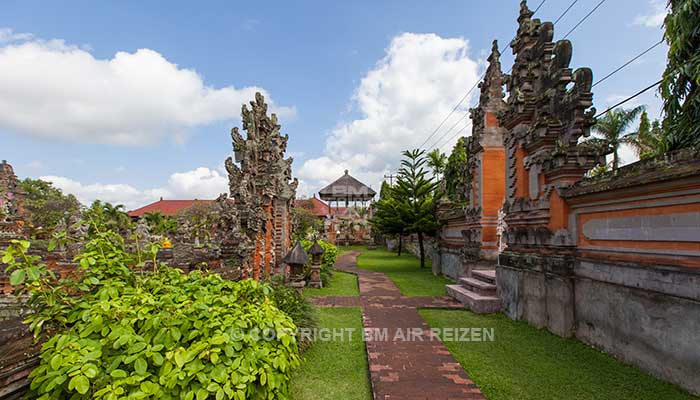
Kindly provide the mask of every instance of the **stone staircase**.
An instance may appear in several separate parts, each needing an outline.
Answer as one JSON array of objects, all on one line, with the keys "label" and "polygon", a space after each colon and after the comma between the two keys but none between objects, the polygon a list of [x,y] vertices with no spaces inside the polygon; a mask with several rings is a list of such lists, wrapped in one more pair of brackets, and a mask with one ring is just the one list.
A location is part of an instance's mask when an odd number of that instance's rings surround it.
[{"label": "stone staircase", "polygon": [[496,281],[496,274],[495,270],[472,270],[472,277],[464,277],[459,279],[459,284],[447,285],[446,290],[447,294],[461,302],[465,307],[478,314],[495,313],[501,311],[501,299],[497,296]]}]

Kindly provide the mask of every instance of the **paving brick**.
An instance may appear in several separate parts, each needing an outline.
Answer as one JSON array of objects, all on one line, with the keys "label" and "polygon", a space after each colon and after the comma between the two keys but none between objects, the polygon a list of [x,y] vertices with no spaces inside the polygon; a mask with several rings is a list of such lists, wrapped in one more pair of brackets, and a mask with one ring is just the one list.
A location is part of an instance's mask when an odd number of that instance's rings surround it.
[{"label": "paving brick", "polygon": [[[462,309],[463,305],[448,297],[404,297],[396,286],[385,274],[357,269],[356,264],[357,252],[350,252],[338,258],[336,269],[357,275],[360,288],[359,304],[362,308],[363,323],[365,330],[385,331],[387,336],[367,337],[366,345],[374,400],[390,400],[485,399],[482,393],[438,338],[434,336],[425,322],[418,313],[417,308],[433,308]],[[318,304],[330,306],[346,301],[341,298],[329,298],[325,300],[313,300]]]}]

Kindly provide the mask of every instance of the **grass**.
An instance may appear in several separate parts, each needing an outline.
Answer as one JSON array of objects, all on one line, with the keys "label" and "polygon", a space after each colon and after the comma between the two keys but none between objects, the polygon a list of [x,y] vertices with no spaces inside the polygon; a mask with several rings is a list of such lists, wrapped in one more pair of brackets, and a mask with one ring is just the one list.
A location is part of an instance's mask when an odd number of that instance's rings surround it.
[{"label": "grass", "polygon": [[359,290],[357,276],[351,274],[338,271],[334,271],[330,284],[320,289],[308,288],[310,287],[305,288],[303,292],[304,297],[336,296],[352,296],[356,297],[359,296]]},{"label": "grass", "polygon": [[483,316],[460,310],[419,310],[422,316],[432,328],[476,327],[481,328],[494,328],[495,338],[494,342],[470,342],[446,341],[445,345],[490,400],[520,399],[574,399],[578,400],[599,399],[633,400],[680,399],[697,399],[673,385],[659,380],[632,366],[624,364],[601,352],[572,339],[563,339],[543,330],[536,329],[523,322],[512,321],[502,314]]},{"label": "grass", "polygon": [[445,277],[433,275],[431,269],[430,262],[426,259],[426,267],[421,270],[419,259],[410,254],[402,254],[399,258],[396,254],[380,248],[375,250],[364,250],[358,258],[358,268],[370,270],[385,273],[396,285],[404,296],[445,296],[445,285],[453,282]]},{"label": "grass", "polygon": [[340,256],[349,252],[354,251],[359,251],[363,252],[367,250],[367,247],[364,245],[352,245],[350,246],[338,246],[338,256]]},{"label": "grass", "polygon": [[334,400],[338,399],[351,400],[371,400],[371,393],[368,372],[368,365],[365,353],[365,348],[360,333],[362,326],[360,307],[349,307],[345,308],[319,308],[319,326],[325,328],[355,328],[352,340],[318,341],[302,355],[304,359],[300,368],[294,374],[291,382],[293,399],[298,400]]}]

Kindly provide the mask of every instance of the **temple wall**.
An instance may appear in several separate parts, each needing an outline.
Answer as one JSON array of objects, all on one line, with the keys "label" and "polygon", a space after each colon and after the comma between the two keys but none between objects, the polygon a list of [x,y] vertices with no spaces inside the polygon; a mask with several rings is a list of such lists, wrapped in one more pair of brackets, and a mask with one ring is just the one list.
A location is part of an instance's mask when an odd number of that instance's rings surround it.
[{"label": "temple wall", "polygon": [[700,393],[700,382],[697,378],[700,364],[700,204],[700,162],[682,157],[669,162],[665,168],[657,162],[644,162],[626,167],[607,181],[584,181],[561,194],[568,213],[568,229],[573,242],[567,253],[535,245],[528,248],[509,249],[501,254],[497,275],[498,290],[503,302],[503,311],[512,319],[525,321],[564,337],[574,337],[658,377],[677,384],[694,393]]}]

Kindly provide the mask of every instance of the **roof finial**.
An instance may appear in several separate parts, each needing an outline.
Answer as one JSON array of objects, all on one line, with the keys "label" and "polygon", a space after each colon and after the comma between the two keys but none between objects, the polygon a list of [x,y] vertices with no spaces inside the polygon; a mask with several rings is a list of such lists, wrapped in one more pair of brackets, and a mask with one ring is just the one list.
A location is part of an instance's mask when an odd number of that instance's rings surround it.
[{"label": "roof finial", "polygon": [[494,40],[493,39],[491,56],[489,57],[489,61],[498,60],[500,57],[500,52],[497,40]]},{"label": "roof finial", "polygon": [[346,168],[345,173],[345,175],[348,175],[349,172]]},{"label": "roof finial", "polygon": [[527,5],[527,1],[526,0],[522,0],[520,6],[520,18],[528,18],[528,19],[534,14],[529,8]]}]

